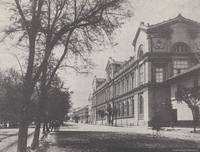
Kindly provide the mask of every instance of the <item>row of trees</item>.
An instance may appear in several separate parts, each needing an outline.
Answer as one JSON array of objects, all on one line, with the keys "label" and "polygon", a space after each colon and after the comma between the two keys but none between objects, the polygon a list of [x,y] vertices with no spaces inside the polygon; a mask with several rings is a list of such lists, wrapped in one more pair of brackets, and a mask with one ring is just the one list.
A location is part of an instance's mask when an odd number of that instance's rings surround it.
[{"label": "row of trees", "polygon": [[103,124],[103,120],[106,115],[108,119],[108,123],[112,125],[113,125],[114,119],[118,120],[117,119],[117,115],[119,114],[119,108],[118,108],[115,106],[114,105],[113,109],[110,104],[107,105],[107,109],[106,110],[102,109],[99,109],[97,112],[97,113],[101,119],[102,121],[102,126]]},{"label": "row of trees", "polygon": [[[39,116],[44,114],[44,108],[47,102],[47,93],[54,77],[57,71],[60,67],[72,67],[76,70],[86,70],[92,66],[91,62],[87,57],[88,53],[94,50],[99,50],[101,46],[107,45],[108,43],[113,44],[113,34],[115,29],[120,27],[124,23],[124,19],[131,17],[133,13],[129,10],[130,6],[126,0],[44,0],[16,0],[13,2],[9,3],[5,1],[11,8],[11,24],[5,28],[4,33],[3,40],[13,38],[16,47],[26,50],[26,65],[23,80],[23,94],[21,102],[20,117],[18,140],[18,152],[25,152],[27,144],[28,118],[30,111],[31,98],[39,80],[41,80],[40,89],[41,90],[39,98]],[[39,135],[39,129],[41,122],[41,118],[42,117],[37,117],[37,123],[34,137],[33,148],[38,147]],[[68,59],[75,57],[76,60],[75,65],[69,65]],[[77,63],[81,63],[82,66],[77,66]]]},{"label": "row of trees", "polygon": [[[5,71],[0,71],[0,86],[1,90],[0,99],[0,123],[4,124],[5,128],[7,123],[10,127],[14,128],[18,127],[21,102],[22,98],[23,91],[22,80],[23,80],[21,75],[17,71],[12,68]],[[46,111],[46,117],[43,119],[47,119],[47,122],[50,122],[52,120],[57,120],[62,121],[66,118],[64,118],[68,112],[68,109],[71,108],[72,103],[71,102],[71,96],[72,92],[69,92],[69,90],[64,88],[63,86],[63,82],[57,76],[56,80],[53,81],[54,83],[49,91],[47,96],[48,102],[45,109]],[[29,118],[29,122],[33,122],[38,116],[38,110],[39,96],[38,92],[40,91],[39,88],[36,91],[35,89],[31,99],[31,105]]]}]

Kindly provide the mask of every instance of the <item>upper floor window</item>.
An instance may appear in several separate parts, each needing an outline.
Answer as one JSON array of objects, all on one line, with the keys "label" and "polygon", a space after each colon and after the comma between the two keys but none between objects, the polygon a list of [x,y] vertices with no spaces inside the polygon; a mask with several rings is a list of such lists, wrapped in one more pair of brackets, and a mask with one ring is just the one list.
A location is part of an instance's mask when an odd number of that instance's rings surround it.
[{"label": "upper floor window", "polygon": [[144,83],[144,70],[143,65],[142,63],[139,67],[139,85],[145,84]]},{"label": "upper floor window", "polygon": [[118,96],[117,95],[117,84],[115,84],[114,87],[114,97]]},{"label": "upper floor window", "polygon": [[188,45],[184,43],[180,42],[175,44],[174,44],[173,48],[173,52],[179,53],[188,52],[190,51],[188,50],[190,50]]},{"label": "upper floor window", "polygon": [[129,90],[129,76],[127,76],[126,79],[126,92],[130,91]]},{"label": "upper floor window", "polygon": [[159,82],[157,83],[162,82],[163,82],[164,78],[164,69],[162,67],[158,67],[157,69],[156,67],[156,82]]},{"label": "upper floor window", "polygon": [[135,85],[135,80],[134,73],[132,73],[131,78],[132,80],[131,84],[132,82],[131,87],[132,89],[135,88],[134,83]]},{"label": "upper floor window", "polygon": [[140,45],[138,49],[138,58],[141,58],[142,57],[144,53],[143,52],[143,45]]},{"label": "upper floor window", "polygon": [[125,85],[124,82],[124,78],[122,81],[122,88],[121,93],[124,93],[125,86],[124,88]]},{"label": "upper floor window", "polygon": [[185,72],[188,68],[188,60],[186,59],[176,59],[173,61],[173,65],[174,71],[173,70],[174,75],[176,75],[180,73]]},{"label": "upper floor window", "polygon": [[118,95],[120,95],[120,80],[118,83]]}]

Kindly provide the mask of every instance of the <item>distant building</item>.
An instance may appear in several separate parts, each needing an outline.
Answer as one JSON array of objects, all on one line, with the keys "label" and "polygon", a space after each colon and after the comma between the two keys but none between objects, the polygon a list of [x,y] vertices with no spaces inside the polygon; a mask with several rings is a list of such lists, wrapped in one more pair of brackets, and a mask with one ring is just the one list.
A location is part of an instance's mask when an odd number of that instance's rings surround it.
[{"label": "distant building", "polygon": [[83,107],[81,107],[74,109],[72,117],[74,121],[74,122],[81,123],[88,123],[88,116],[89,118],[88,111],[88,105],[87,105]]},{"label": "distant building", "polygon": [[[94,77],[93,83],[92,106],[92,123],[97,124],[101,124],[102,119],[105,124],[113,123],[119,126],[142,125],[148,126],[151,120],[155,115],[159,115],[163,118],[163,122],[167,125],[174,119],[179,118],[179,112],[174,112],[169,105],[173,94],[176,91],[174,87],[178,81],[172,83],[167,80],[174,78],[199,63],[200,51],[200,23],[183,17],[179,14],[177,17],[154,25],[145,25],[142,21],[136,33],[135,37],[132,44],[134,47],[134,57],[130,57],[128,61],[120,62],[110,58],[105,69],[106,73],[106,79],[102,78]],[[98,111],[105,110],[106,115],[102,118],[100,116]],[[176,108],[173,101],[173,108]],[[190,77],[192,82],[194,78]],[[113,114],[114,110],[117,114]],[[183,80],[180,83],[184,82],[184,78]]]},{"label": "distant building", "polygon": [[88,123],[92,123],[93,118],[94,120],[93,116],[94,117],[92,112],[93,98],[93,97],[90,93],[88,100],[89,105],[88,106]]}]

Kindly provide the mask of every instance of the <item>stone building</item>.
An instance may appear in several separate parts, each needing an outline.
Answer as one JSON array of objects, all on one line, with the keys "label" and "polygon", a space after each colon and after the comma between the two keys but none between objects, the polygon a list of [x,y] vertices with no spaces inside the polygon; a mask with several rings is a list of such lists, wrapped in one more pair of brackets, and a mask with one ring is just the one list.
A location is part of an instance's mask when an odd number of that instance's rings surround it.
[{"label": "stone building", "polygon": [[[133,55],[128,61],[120,62],[110,58],[105,69],[106,73],[106,78],[99,78],[95,77],[92,84],[93,88],[92,114],[93,116],[92,122],[96,124],[100,124],[103,118],[104,123],[113,123],[119,126],[142,125],[148,126],[151,120],[154,115],[159,115],[163,118],[163,122],[168,125],[176,115],[171,108],[171,84],[167,80],[183,72],[196,65],[199,61],[198,59],[200,55],[200,23],[183,17],[179,13],[178,17],[152,25],[141,23],[137,31],[132,44],[134,48]],[[104,110],[106,114],[102,119],[98,113],[99,110]]]},{"label": "stone building", "polygon": [[76,108],[74,110],[72,116],[75,122],[78,123],[88,123],[88,116],[89,118],[88,111],[88,105],[85,105],[87,106]]}]

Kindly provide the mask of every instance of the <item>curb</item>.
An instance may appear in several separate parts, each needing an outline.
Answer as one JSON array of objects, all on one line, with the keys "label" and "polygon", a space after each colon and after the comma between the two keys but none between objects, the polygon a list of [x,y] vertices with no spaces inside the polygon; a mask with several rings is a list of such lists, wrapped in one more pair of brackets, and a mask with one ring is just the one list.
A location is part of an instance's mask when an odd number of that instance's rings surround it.
[{"label": "curb", "polygon": [[[16,141],[15,139],[12,143],[11,141],[11,144],[1,150],[0,152],[4,152],[9,148],[18,142],[18,138]],[[35,133],[33,132],[29,134],[28,134],[27,138],[28,138]],[[15,134],[16,135],[19,133]]]}]

